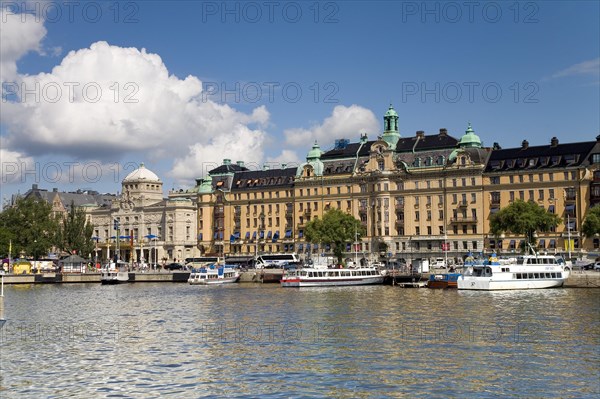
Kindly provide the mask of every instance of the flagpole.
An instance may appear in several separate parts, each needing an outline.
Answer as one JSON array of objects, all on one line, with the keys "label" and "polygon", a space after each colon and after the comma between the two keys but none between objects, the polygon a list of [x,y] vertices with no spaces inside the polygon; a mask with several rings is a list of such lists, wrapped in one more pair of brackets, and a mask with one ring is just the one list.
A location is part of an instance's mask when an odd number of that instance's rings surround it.
[{"label": "flagpole", "polygon": [[567,225],[568,235],[568,255],[569,261],[571,258],[571,243],[570,224],[570,216],[568,213],[567,217],[568,221]]},{"label": "flagpole", "polygon": [[11,268],[12,248],[12,241],[13,240],[9,239],[9,245],[8,262],[8,272],[10,273],[12,271]]}]

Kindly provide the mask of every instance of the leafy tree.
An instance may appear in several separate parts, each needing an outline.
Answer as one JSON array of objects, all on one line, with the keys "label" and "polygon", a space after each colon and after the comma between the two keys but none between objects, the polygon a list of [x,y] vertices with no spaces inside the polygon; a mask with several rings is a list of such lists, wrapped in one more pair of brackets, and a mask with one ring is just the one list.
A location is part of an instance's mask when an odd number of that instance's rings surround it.
[{"label": "leafy tree", "polygon": [[498,236],[504,232],[508,232],[519,235],[524,235],[531,245],[535,245],[536,241],[534,233],[538,231],[548,231],[554,226],[558,225],[562,220],[556,215],[549,212],[535,203],[518,200],[508,206],[503,208],[490,218],[490,228],[493,235]]},{"label": "leafy tree", "polygon": [[600,233],[600,206],[595,206],[589,210],[587,215],[582,225],[582,231],[586,237],[592,237]]},{"label": "leafy tree", "polygon": [[69,213],[62,216],[59,221],[56,237],[56,246],[63,251],[70,253],[75,252],[81,256],[85,257],[93,251],[94,247],[94,243],[92,239],[94,226],[87,221],[86,215],[83,209],[75,207],[72,201]]},{"label": "leafy tree", "polygon": [[319,243],[332,245],[334,254],[338,258],[338,263],[342,263],[342,257],[347,243],[353,242],[364,234],[364,230],[360,222],[352,216],[343,212],[338,209],[331,209],[324,214],[323,219],[314,219],[309,222],[305,229],[305,237],[308,242],[315,243]]},{"label": "leafy tree", "polygon": [[[0,257],[4,258],[9,256],[9,250],[10,242],[15,242],[15,237],[13,233],[7,228],[3,226],[0,226]],[[12,255],[16,255],[14,249],[12,251]]]},{"label": "leafy tree", "polygon": [[[0,215],[0,224],[4,232],[2,237],[8,236],[12,241],[12,252],[13,256],[23,253],[36,259],[45,254],[50,250],[53,245],[57,225],[55,219],[52,215],[51,205],[46,202],[30,196],[29,198],[17,200],[14,206],[4,210]],[[7,239],[3,238],[2,242]]]}]

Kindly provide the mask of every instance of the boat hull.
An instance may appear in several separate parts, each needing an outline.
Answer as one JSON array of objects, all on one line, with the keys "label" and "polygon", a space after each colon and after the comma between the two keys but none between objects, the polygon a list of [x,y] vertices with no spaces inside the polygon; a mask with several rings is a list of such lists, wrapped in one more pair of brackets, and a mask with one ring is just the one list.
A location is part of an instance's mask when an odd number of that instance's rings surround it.
[{"label": "boat hull", "polygon": [[305,279],[299,278],[281,279],[281,287],[320,287],[343,286],[371,285],[382,284],[385,276],[371,276],[367,277],[354,279],[350,278],[338,279],[333,278],[329,279],[325,278],[319,279]]},{"label": "boat hull", "polygon": [[240,277],[238,276],[235,277],[218,279],[192,279],[188,281],[190,285],[218,285],[232,283],[236,283]]},{"label": "boat hull", "polygon": [[534,289],[542,289],[563,287],[564,279],[551,279],[529,280],[513,281],[515,280],[491,280],[490,278],[472,277],[467,277],[458,279],[458,289],[463,290],[511,290]]}]

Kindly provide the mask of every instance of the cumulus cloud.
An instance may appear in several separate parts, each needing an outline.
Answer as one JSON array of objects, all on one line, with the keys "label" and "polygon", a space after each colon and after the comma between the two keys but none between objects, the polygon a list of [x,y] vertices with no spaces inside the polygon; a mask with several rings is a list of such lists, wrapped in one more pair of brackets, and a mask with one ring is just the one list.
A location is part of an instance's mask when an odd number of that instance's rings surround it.
[{"label": "cumulus cloud", "polygon": [[30,91],[26,96],[20,86],[14,88],[19,99],[6,104],[3,121],[8,131],[7,141],[11,148],[24,150],[34,155],[50,152],[69,155],[81,159],[115,160],[127,154],[142,153],[147,157],[158,158],[170,157],[174,159],[173,178],[184,179],[198,176],[200,170],[195,170],[201,163],[239,156],[243,159],[261,157],[265,132],[261,129],[269,123],[270,116],[265,107],[258,107],[250,113],[242,113],[227,105],[223,105],[201,98],[202,84],[197,77],[191,76],[181,79],[169,73],[160,56],[138,49],[113,46],[105,42],[96,42],[88,48],[70,52],[51,72],[22,77],[22,86]]},{"label": "cumulus cloud", "polygon": [[0,82],[12,82],[18,79],[16,62],[23,56],[31,51],[42,53],[41,42],[47,33],[43,19],[29,15],[16,13],[6,7],[0,7]]},{"label": "cumulus cloud", "polygon": [[357,105],[346,106],[338,105],[333,110],[331,116],[328,117],[320,124],[315,125],[308,129],[300,128],[286,129],[284,133],[286,140],[286,145],[308,147],[316,140],[323,146],[323,144],[332,143],[335,139],[342,138],[347,138],[353,140],[357,139],[360,133],[368,133],[372,136],[379,134],[380,130],[378,119],[371,110],[362,107]]},{"label": "cumulus cloud", "polygon": [[[275,156],[267,157],[265,163],[266,163],[275,167],[282,167],[285,163],[286,167],[295,167],[299,165],[304,162],[303,157],[300,157],[294,150],[283,149],[279,155]],[[310,150],[307,146],[306,151]]]},{"label": "cumulus cloud", "polygon": [[26,177],[25,172],[30,171],[35,169],[34,163],[34,159],[25,155],[25,154],[0,148],[0,181],[2,184],[21,183],[25,181]]}]

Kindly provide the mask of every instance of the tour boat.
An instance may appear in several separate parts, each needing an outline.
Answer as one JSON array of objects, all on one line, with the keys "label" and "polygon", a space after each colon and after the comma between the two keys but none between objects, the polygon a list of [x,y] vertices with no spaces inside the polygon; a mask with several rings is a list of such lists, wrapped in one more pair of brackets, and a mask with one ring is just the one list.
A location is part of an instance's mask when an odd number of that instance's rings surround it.
[{"label": "tour boat", "polygon": [[465,264],[465,271],[457,280],[458,290],[502,290],[525,289],[536,289],[561,287],[569,275],[570,269],[562,265],[558,259],[551,255],[540,255],[535,253],[531,255],[524,255],[510,261],[499,261],[494,254],[486,261],[481,264]]},{"label": "tour boat", "polygon": [[209,285],[230,283],[234,283],[238,281],[240,275],[238,270],[236,270],[234,265],[221,265],[215,264],[197,269],[193,269],[188,280],[191,285]]},{"label": "tour boat", "polygon": [[[118,284],[125,283],[129,282],[129,273],[126,271],[122,271],[117,267],[115,263],[111,262],[103,267],[101,270],[101,284]],[[122,268],[127,264],[123,262],[119,262]]]},{"label": "tour boat", "polygon": [[332,268],[314,267],[312,268],[303,268],[295,270],[289,270],[285,272],[280,282],[283,287],[313,287],[336,286],[365,285],[378,284],[383,284],[385,273],[374,267],[344,268]]},{"label": "tour boat", "polygon": [[439,289],[453,288],[457,288],[457,284],[458,278],[462,275],[459,273],[442,273],[440,274],[431,274],[427,286],[428,288]]}]

